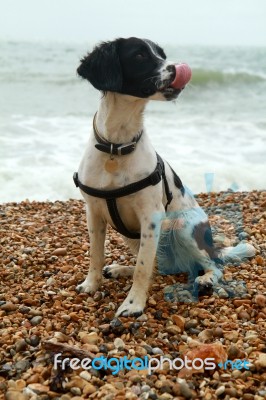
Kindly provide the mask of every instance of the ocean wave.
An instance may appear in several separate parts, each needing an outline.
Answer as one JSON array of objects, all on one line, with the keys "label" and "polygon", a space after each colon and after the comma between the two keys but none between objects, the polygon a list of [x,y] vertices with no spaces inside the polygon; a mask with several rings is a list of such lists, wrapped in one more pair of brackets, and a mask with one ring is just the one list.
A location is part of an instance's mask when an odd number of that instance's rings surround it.
[{"label": "ocean wave", "polygon": [[23,74],[23,77],[21,74],[7,73],[3,73],[1,74],[0,75],[0,82],[3,83],[26,83],[30,82],[47,84],[49,85],[62,86],[71,85],[79,83],[80,79],[73,73],[73,76],[58,77],[56,76],[48,76],[42,73],[31,73]]},{"label": "ocean wave", "polygon": [[192,80],[191,82],[195,85],[206,85],[212,83],[219,84],[217,85],[224,84],[234,84],[232,83],[248,84],[264,82],[266,81],[266,75],[261,74],[257,74],[246,72],[236,71],[228,72],[216,70],[196,69],[192,69]]},{"label": "ocean wave", "polygon": [[[227,84],[250,84],[266,82],[266,75],[246,72],[225,72],[216,70],[197,69],[192,69],[192,78],[191,82],[193,85],[202,86],[212,84],[222,85]],[[64,75],[66,76],[52,76],[41,73],[36,73],[36,72],[24,74],[23,75],[8,72],[0,74],[0,82],[18,83],[37,82],[50,85],[61,86],[74,85],[80,82],[74,71],[72,76]]]}]

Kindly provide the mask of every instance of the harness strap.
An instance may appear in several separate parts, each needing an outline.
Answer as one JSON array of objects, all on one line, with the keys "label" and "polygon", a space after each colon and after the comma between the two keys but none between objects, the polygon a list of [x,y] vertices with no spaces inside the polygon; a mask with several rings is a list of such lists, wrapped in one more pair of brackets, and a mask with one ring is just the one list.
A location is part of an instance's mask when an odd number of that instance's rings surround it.
[{"label": "harness strap", "polygon": [[157,164],[155,170],[147,177],[141,180],[125,186],[117,189],[109,190],[102,190],[93,188],[82,184],[78,177],[78,173],[75,171],[73,178],[75,185],[81,189],[81,190],[87,194],[95,197],[108,199],[111,198],[117,198],[126,196],[132,194],[145,188],[149,186],[154,186],[161,181],[162,174],[164,167],[163,161],[157,153]]},{"label": "harness strap", "polygon": [[175,186],[180,190],[183,196],[184,196],[185,190],[181,180],[179,177],[172,168],[170,165],[170,167],[173,174],[174,180],[174,182]]},{"label": "harness strap", "polygon": [[107,206],[111,217],[115,227],[118,232],[124,236],[125,236],[132,239],[140,239],[140,233],[138,232],[131,232],[127,229],[122,220],[118,211],[116,199],[112,198],[113,199],[106,199]]},{"label": "harness strap", "polygon": [[140,239],[140,233],[136,232],[131,232],[127,229],[122,220],[119,214],[116,201],[117,198],[126,196],[137,192],[149,186],[154,186],[160,182],[162,178],[163,179],[167,203],[165,207],[166,211],[168,206],[172,200],[173,196],[168,184],[165,173],[165,168],[164,163],[161,157],[156,153],[157,157],[157,164],[155,170],[147,177],[141,180],[125,186],[121,188],[110,190],[102,190],[93,188],[82,184],[78,177],[78,173],[75,171],[73,178],[75,185],[87,194],[95,197],[102,198],[106,199],[108,209],[113,222],[118,232],[127,237],[134,239]]}]

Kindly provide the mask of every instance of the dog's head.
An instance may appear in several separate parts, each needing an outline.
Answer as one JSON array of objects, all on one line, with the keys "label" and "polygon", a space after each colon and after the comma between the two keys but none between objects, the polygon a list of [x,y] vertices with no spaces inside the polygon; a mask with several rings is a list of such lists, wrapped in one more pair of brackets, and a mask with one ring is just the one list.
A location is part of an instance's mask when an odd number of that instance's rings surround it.
[{"label": "dog's head", "polygon": [[183,89],[175,89],[170,86],[175,77],[175,68],[174,64],[167,62],[165,53],[161,47],[149,40],[145,40],[132,37],[127,39],[120,38],[113,41],[101,43],[99,46],[95,47],[93,51],[83,58],[80,65],[77,70],[78,74],[83,78],[88,80],[95,88],[104,92],[116,92],[142,98],[174,100]]}]

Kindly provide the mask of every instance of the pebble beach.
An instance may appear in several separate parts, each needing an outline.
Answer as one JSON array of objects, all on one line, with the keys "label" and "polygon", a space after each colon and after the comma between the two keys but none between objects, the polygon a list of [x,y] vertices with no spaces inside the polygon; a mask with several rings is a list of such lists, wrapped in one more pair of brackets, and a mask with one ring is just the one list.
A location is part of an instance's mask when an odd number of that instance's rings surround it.
[{"label": "pebble beach", "polygon": [[[0,208],[0,399],[15,400],[67,400],[98,399],[111,400],[140,399],[167,400],[202,399],[209,400],[224,399],[263,400],[266,396],[266,191],[251,191],[247,192],[214,192],[197,195],[197,200],[208,213],[217,241],[224,245],[233,245],[242,240],[252,243],[256,250],[256,256],[239,264],[229,264],[224,267],[223,285],[211,295],[201,297],[196,301],[178,301],[173,297],[165,298],[170,289],[186,282],[186,275],[163,276],[155,273],[145,313],[137,318],[115,318],[115,311],[125,298],[131,286],[131,279],[108,280],[104,278],[102,287],[92,296],[77,293],[74,287],[84,279],[89,266],[90,245],[87,232],[84,202],[80,200],[45,202],[29,201],[5,203]],[[158,359],[163,356],[172,360],[176,358],[214,357],[217,363],[233,360],[249,360],[249,369],[216,368],[210,371],[191,369],[170,370],[167,361],[161,370],[156,370],[149,374],[147,370],[122,370],[115,374],[108,370],[90,369],[55,369],[53,363],[56,352],[64,357],[84,359],[97,357],[116,358],[153,357]],[[116,263],[132,266],[135,262],[135,256],[130,253],[121,236],[112,229],[108,228],[105,251],[106,265]],[[227,282],[240,282],[246,290],[232,295],[227,290]]]}]

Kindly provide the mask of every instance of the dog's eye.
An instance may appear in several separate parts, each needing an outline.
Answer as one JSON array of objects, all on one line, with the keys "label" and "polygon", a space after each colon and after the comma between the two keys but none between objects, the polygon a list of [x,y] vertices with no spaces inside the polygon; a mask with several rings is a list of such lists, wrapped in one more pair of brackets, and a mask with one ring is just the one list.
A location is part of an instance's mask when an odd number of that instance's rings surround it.
[{"label": "dog's eye", "polygon": [[142,53],[137,53],[135,56],[136,59],[138,60],[142,60],[146,58],[147,57],[146,54]]}]

